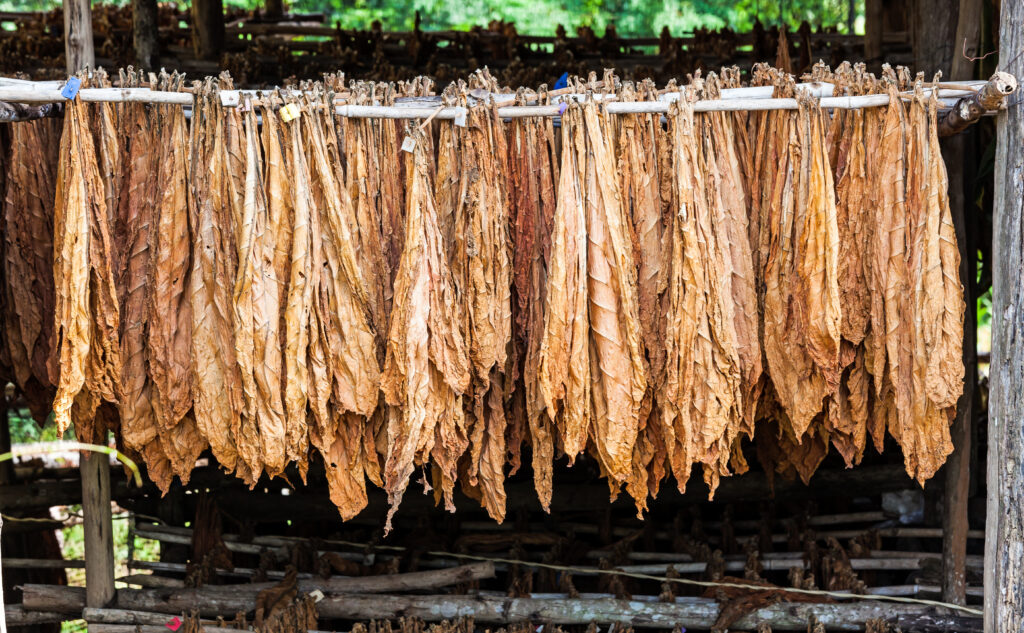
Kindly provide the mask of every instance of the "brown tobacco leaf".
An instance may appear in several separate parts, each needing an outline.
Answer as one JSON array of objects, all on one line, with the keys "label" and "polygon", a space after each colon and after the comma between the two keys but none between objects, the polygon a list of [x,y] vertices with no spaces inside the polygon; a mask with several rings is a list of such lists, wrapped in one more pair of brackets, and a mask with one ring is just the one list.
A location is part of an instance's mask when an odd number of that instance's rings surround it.
[{"label": "brown tobacco leaf", "polygon": [[[273,248],[271,270],[264,272],[274,277],[267,282],[273,285],[276,281],[279,321],[275,324],[268,323],[268,329],[275,329],[280,346],[269,354],[278,356],[266,373],[277,372],[279,381],[280,410],[285,436],[285,462],[298,462],[300,472],[304,477],[307,468],[308,439],[305,401],[306,375],[304,371],[306,360],[305,344],[298,341],[301,336],[308,336],[308,330],[301,335],[290,317],[289,308],[293,290],[292,286],[293,252],[297,262],[308,265],[308,220],[303,219],[301,228],[297,227],[294,159],[291,155],[291,135],[271,107],[264,107],[262,133],[264,164],[263,180],[267,199],[267,219],[266,238],[271,241],[263,248]],[[304,266],[300,266],[295,282],[298,299],[306,292],[308,274]],[[303,368],[302,376],[292,379],[300,362]],[[308,315],[301,323],[308,329]],[[301,348],[301,360],[294,350]],[[272,388],[267,381],[267,390]]]},{"label": "brown tobacco leaf", "polygon": [[287,462],[286,424],[282,392],[282,356],[280,339],[281,285],[273,268],[277,251],[277,236],[271,232],[271,223],[263,176],[263,165],[255,113],[250,107],[245,116],[245,152],[246,156],[243,213],[238,232],[238,266],[234,292],[235,331],[236,351],[242,379],[245,416],[253,423],[243,427],[243,433],[252,433],[250,442],[260,442],[263,469],[272,477],[282,473]]},{"label": "brown tobacco leaf", "polygon": [[425,463],[434,445],[436,427],[442,419],[451,419],[463,415],[459,397],[469,388],[471,365],[462,333],[456,328],[454,283],[445,252],[431,186],[428,138],[421,130],[411,133],[415,143],[414,162],[406,219],[404,250],[396,279],[394,303],[389,335],[386,361],[381,386],[388,403],[395,408],[387,427],[387,453],[384,481],[391,505],[387,529],[415,466]]},{"label": "brown tobacco leaf", "polygon": [[838,350],[841,320],[838,287],[838,232],[831,173],[824,150],[824,133],[820,109],[802,97],[797,113],[782,111],[769,113],[761,156],[761,211],[759,236],[764,284],[764,345],[769,374],[779,400],[786,412],[796,437],[802,436],[823,407],[825,398],[836,388],[839,376]]},{"label": "brown tobacco leaf", "polygon": [[[646,495],[654,496],[665,473],[666,453],[664,436],[674,431],[663,427],[663,417],[657,409],[656,399],[660,393],[665,371],[665,309],[670,234],[663,220],[662,181],[671,179],[670,173],[660,173],[659,149],[671,144],[659,121],[660,115],[625,115],[617,118],[619,128],[617,136],[619,159],[618,167],[622,178],[622,192],[626,200],[632,230],[634,259],[637,272],[637,295],[649,385],[640,414],[641,423],[632,458],[632,474],[626,485],[628,493],[636,500],[638,511],[646,510]],[[645,83],[641,91],[649,98],[654,94],[653,85]]]},{"label": "brown tobacco leaf", "polygon": [[572,463],[577,455],[585,449],[590,421],[591,394],[590,363],[590,326],[588,320],[587,249],[587,217],[581,185],[583,163],[586,159],[582,115],[579,108],[569,107],[562,116],[562,150],[545,303],[543,332],[539,354],[539,389],[548,417],[555,422],[562,449]]},{"label": "brown tobacco leaf", "polygon": [[[903,448],[907,472],[922,484],[935,473],[952,450],[949,427],[962,386],[963,368],[961,355],[963,302],[958,276],[959,258],[945,192],[948,187],[938,147],[935,119],[937,106],[923,97],[919,83],[906,120],[906,203],[905,258],[907,292],[901,297],[899,307],[906,316],[896,350],[901,353],[894,376],[899,376],[900,382],[895,382],[898,429],[889,428]],[[892,366],[892,353],[890,349],[890,370]]]},{"label": "brown tobacco leaf", "polygon": [[240,376],[235,353],[233,305],[230,292],[234,285],[237,256],[234,245],[234,222],[230,212],[224,115],[218,96],[209,81],[198,94],[192,120],[191,151],[192,176],[190,222],[193,227],[192,269],[190,277],[190,295],[192,307],[192,369],[193,403],[197,425],[219,463],[253,486],[258,475],[249,464],[254,462],[251,451],[239,460],[240,445],[236,439],[234,426],[243,409]]},{"label": "brown tobacco leaf", "polygon": [[544,324],[544,312],[555,208],[555,183],[557,179],[553,126],[549,118],[515,119],[510,125],[509,154],[512,160],[511,195],[513,253],[514,315],[514,335],[523,387],[520,393],[525,411],[514,413],[526,417],[529,427],[534,482],[542,507],[548,511],[552,492],[552,463],[554,459],[554,428],[546,412],[540,389],[538,361]]},{"label": "brown tobacco leaf", "polygon": [[309,148],[307,156],[313,176],[313,194],[320,211],[321,250],[324,264],[319,279],[319,298],[315,294],[321,324],[328,336],[326,350],[333,377],[333,396],[339,408],[366,416],[371,415],[378,402],[379,375],[368,295],[358,262],[355,240],[351,228],[355,222],[352,201],[336,175],[336,166],[339,160],[337,140],[321,116],[302,116]]},{"label": "brown tobacco leaf", "polygon": [[749,240],[748,209],[737,141],[745,132],[736,133],[734,120],[723,113],[709,113],[702,116],[706,153],[710,172],[714,177],[709,190],[711,209],[722,232],[720,236],[727,246],[731,270],[731,288],[733,303],[733,321],[740,364],[743,413],[743,430],[749,437],[753,436],[756,409],[762,386],[762,354],[759,330],[757,288],[753,265],[752,247]]},{"label": "brown tobacco leaf", "polygon": [[[504,519],[504,467],[505,457],[504,372],[508,360],[507,351],[512,335],[511,291],[512,277],[508,232],[509,216],[505,167],[502,162],[507,153],[504,135],[494,110],[486,106],[470,108],[466,127],[445,126],[441,136],[438,176],[444,192],[446,178],[456,182],[450,189],[458,196],[438,195],[439,227],[442,233],[451,230],[448,251],[457,295],[463,298],[463,318],[469,356],[474,368],[471,403],[473,414],[467,418],[470,447],[466,484],[479,488],[483,505],[494,519]],[[439,435],[434,457],[449,482],[457,477],[457,462],[465,449],[462,440],[462,429],[447,428],[443,422],[438,428]],[[458,161],[457,166],[445,159],[453,155]]]},{"label": "brown tobacco leaf", "polygon": [[170,462],[158,437],[159,430],[153,404],[153,384],[150,376],[147,347],[148,337],[148,324],[153,286],[152,234],[155,229],[155,199],[159,173],[158,164],[161,146],[153,140],[157,124],[157,109],[141,104],[129,104],[121,115],[120,128],[128,154],[125,158],[125,190],[119,201],[119,231],[122,242],[118,279],[121,313],[122,396],[119,406],[122,440],[127,448],[138,452],[146,463],[148,475],[163,491],[167,490],[174,476]]},{"label": "brown tobacco leaf", "polygon": [[[157,123],[167,133],[158,156],[154,216],[151,236],[152,276],[147,325],[148,364],[153,387],[151,401],[166,454],[177,457],[171,461],[175,471],[185,482],[205,444],[198,438],[194,420],[184,418],[193,405],[190,376],[192,327],[191,303],[188,298],[191,235],[189,229],[187,191],[189,176],[187,128],[183,110],[180,106],[158,106]],[[176,90],[181,77],[163,78],[166,89]]]},{"label": "brown tobacco leaf", "polygon": [[62,434],[72,422],[72,405],[75,405],[76,436],[83,441],[94,441],[100,432],[92,426],[94,413],[103,399],[116,404],[120,392],[121,366],[118,335],[119,311],[111,265],[113,250],[110,233],[111,221],[107,207],[104,186],[97,159],[97,150],[89,124],[88,106],[77,100],[67,105],[54,209],[54,273],[56,292],[55,344],[58,366],[51,374],[59,373],[54,411],[58,432]]},{"label": "brown tobacco leaf", "polygon": [[[148,345],[150,349],[150,367],[155,388],[157,417],[162,429],[172,428],[191,408],[191,386],[188,375],[191,352],[191,306],[186,293],[190,264],[187,197],[188,167],[187,157],[188,141],[184,112],[177,106],[160,106],[159,123],[167,135],[161,144],[152,253],[154,277],[148,320]],[[166,89],[177,90],[176,77]]]},{"label": "brown tobacco leaf", "polygon": [[835,180],[837,207],[837,225],[839,237],[839,287],[842,316],[842,337],[855,345],[860,344],[865,337],[870,320],[871,298],[866,277],[868,266],[864,260],[871,255],[863,246],[871,243],[873,226],[867,179],[868,175],[868,158],[865,141],[866,115],[863,109],[840,111],[833,115],[841,122],[839,133],[841,137],[837,159]]},{"label": "brown tobacco leaf", "polygon": [[670,115],[675,150],[674,174],[679,210],[674,219],[666,335],[667,365],[663,403],[666,426],[674,428],[674,444],[668,452],[679,488],[684,490],[693,463],[705,463],[705,477],[713,494],[720,476],[727,474],[733,444],[742,426],[743,405],[741,387],[741,367],[733,309],[733,262],[727,241],[729,234],[726,217],[715,217],[720,200],[712,194],[718,170],[707,138],[698,139],[692,104],[680,104]]},{"label": "brown tobacco leaf", "polygon": [[[339,143],[327,108],[312,108],[301,118],[308,145],[306,158],[312,171],[311,190],[318,214],[313,220],[311,236],[314,247],[313,277],[316,282],[313,292],[313,313],[316,325],[310,344],[310,365],[315,369],[314,376],[325,370],[328,380],[309,385],[316,424],[311,430],[311,440],[323,453],[331,450],[336,434],[344,432],[351,438],[365,438],[364,425],[377,406],[379,389],[376,337],[371,325],[371,309],[356,255],[356,244],[352,229],[356,221],[354,208],[343,183],[344,174],[340,173]],[[370,469],[369,456],[361,457],[362,443],[356,441],[346,446],[356,469]],[[339,508],[343,515],[352,515],[365,505],[365,484],[361,479],[358,488],[364,492]],[[342,416],[346,412],[358,414]]]},{"label": "brown tobacco leaf", "polygon": [[[824,423],[833,444],[842,456],[848,467],[858,464],[862,459],[867,440],[870,393],[869,377],[866,366],[863,348],[857,348],[854,362],[846,367],[839,388],[829,398]],[[844,348],[851,348],[849,342],[843,342]]]},{"label": "brown tobacco leaf", "polygon": [[608,115],[593,102],[582,106],[588,139],[585,184],[588,240],[587,255],[589,314],[591,334],[592,438],[602,465],[613,481],[622,482],[630,475],[632,455],[639,427],[639,412],[648,385],[640,341],[641,332],[636,291],[636,272],[633,261],[628,222],[616,174]]},{"label": "brown tobacco leaf", "polygon": [[348,162],[346,187],[354,205],[354,221],[353,230],[361,273],[366,283],[372,327],[377,335],[377,356],[379,364],[384,362],[384,338],[391,309],[392,293],[392,273],[388,245],[390,239],[388,222],[380,201],[381,167],[379,160],[378,134],[379,120],[365,119],[346,119],[344,123],[345,156]]},{"label": "brown tobacco leaf", "polygon": [[933,90],[927,105],[927,150],[929,155],[927,180],[929,188],[926,198],[926,236],[924,266],[926,315],[921,322],[925,325],[926,365],[925,390],[929,399],[939,408],[954,408],[963,391],[964,369],[962,357],[964,300],[959,275],[960,258],[948,198],[948,179],[938,140],[937,125],[937,96]]},{"label": "brown tobacco leaf", "polygon": [[10,150],[3,213],[8,345],[16,381],[27,398],[37,420],[44,421],[49,412],[52,394],[46,402],[39,402],[31,394],[48,390],[52,385],[47,366],[50,360],[54,304],[53,243],[53,208],[60,137],[59,121],[51,118],[10,125]]}]

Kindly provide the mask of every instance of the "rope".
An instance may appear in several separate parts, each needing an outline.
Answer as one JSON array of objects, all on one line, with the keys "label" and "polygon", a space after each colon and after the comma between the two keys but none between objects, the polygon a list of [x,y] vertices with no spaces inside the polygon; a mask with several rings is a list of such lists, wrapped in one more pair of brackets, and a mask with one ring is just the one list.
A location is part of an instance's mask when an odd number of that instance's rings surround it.
[{"label": "rope", "polygon": [[[720,587],[762,591],[775,589],[763,586],[744,583],[698,580],[682,578],[675,578],[621,570],[571,566],[504,558],[439,551],[426,551],[430,556],[515,565],[573,573],[622,576],[637,579],[704,587]],[[844,592],[815,589],[806,589],[791,587],[777,587],[779,591],[847,600],[862,599],[921,605],[950,609],[977,616],[983,616],[983,611],[975,608],[929,599],[873,594],[853,594]],[[333,540],[329,542],[365,549],[369,545],[348,541]],[[406,546],[373,546],[377,549],[395,551],[408,551]]]}]

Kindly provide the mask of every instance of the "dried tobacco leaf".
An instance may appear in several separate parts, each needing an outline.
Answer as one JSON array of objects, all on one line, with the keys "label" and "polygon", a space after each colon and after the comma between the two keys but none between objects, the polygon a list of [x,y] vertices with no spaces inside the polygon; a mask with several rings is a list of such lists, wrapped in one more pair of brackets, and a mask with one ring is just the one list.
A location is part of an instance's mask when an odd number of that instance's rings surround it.
[{"label": "dried tobacco leaf", "polygon": [[221,466],[236,473],[253,486],[261,469],[250,447],[243,447],[236,438],[235,425],[243,410],[241,379],[236,358],[234,334],[234,314],[231,291],[234,286],[237,255],[234,246],[234,222],[230,210],[224,113],[217,94],[209,81],[197,95],[192,121],[190,221],[193,231],[192,266],[189,291],[192,307],[192,380],[194,413],[198,427]]}]

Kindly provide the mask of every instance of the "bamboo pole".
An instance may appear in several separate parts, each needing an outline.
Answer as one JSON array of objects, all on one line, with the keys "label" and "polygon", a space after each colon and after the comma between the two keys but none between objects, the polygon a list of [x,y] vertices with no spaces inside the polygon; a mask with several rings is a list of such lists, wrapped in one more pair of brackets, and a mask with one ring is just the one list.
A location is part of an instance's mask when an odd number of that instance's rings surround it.
[{"label": "bamboo pole", "polygon": [[[794,110],[798,108],[796,99],[765,97],[762,88],[739,88],[723,94],[722,99],[695,101],[693,109],[698,112],[738,111]],[[423,106],[424,100],[408,105],[382,106],[378,105],[338,105],[335,110],[337,115],[355,118],[422,119],[434,116],[438,119],[448,120],[459,118],[465,111],[460,107],[449,107],[438,110],[437,105]],[[79,90],[78,95],[83,102],[130,102],[192,105],[194,100],[192,93],[155,91],[148,88],[87,88]],[[30,83],[0,85],[0,102],[43,103],[64,101],[59,88],[50,84],[40,88]],[[612,114],[668,113],[671,102],[682,98],[682,92],[664,94],[659,101],[637,102],[614,102],[615,95],[593,95],[596,99],[607,100],[607,111]],[[860,96],[820,97],[818,103],[820,107],[830,109],[853,109],[888,105],[890,97],[886,94]],[[559,105],[498,106],[498,115],[504,118],[520,118],[536,116],[558,116],[561,110]],[[222,105],[232,107],[240,104],[244,96],[256,96],[259,91],[220,91]],[[939,97],[953,103],[952,99],[974,93],[968,89],[952,89],[939,87]],[[562,100],[582,100],[588,96],[580,94],[563,95]],[[830,93],[830,86],[820,85],[821,94]]]}]

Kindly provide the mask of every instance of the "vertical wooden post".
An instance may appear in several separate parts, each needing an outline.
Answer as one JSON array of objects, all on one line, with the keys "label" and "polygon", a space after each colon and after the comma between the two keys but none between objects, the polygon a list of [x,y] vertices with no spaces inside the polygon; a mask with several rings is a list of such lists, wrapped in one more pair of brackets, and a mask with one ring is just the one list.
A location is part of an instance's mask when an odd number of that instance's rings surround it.
[{"label": "vertical wooden post", "polygon": [[284,12],[283,0],[266,0],[265,5],[265,16],[273,18],[281,18]]},{"label": "vertical wooden post", "polygon": [[193,43],[196,54],[200,59],[218,61],[223,53],[225,42],[225,28],[223,0],[192,0],[192,23]]},{"label": "vertical wooden post", "polygon": [[[964,318],[963,357],[965,372],[963,396],[959,400],[951,434],[954,450],[947,460],[944,470],[945,481],[943,511],[943,600],[955,604],[966,605],[966,542],[968,526],[973,425],[973,401],[977,359],[976,340],[976,298],[972,291],[972,278],[976,273],[976,257],[970,246],[965,219],[965,138],[963,133],[945,140],[943,147],[949,179],[949,200],[961,256],[960,275],[966,306]],[[980,32],[981,0],[960,0],[958,22],[951,66],[951,80],[971,80],[974,75],[974,62],[961,54],[965,39],[971,51],[976,49]]]},{"label": "vertical wooden post", "polygon": [[132,0],[133,32],[133,42],[136,64],[143,69],[155,69],[159,64],[158,17],[158,9],[157,0]]},{"label": "vertical wooden post", "polygon": [[68,74],[73,74],[85,68],[91,68],[95,66],[95,58],[91,14],[91,7],[90,0],[63,0],[63,9],[66,64]]},{"label": "vertical wooden post", "polygon": [[868,68],[874,70],[881,63],[884,30],[883,9],[883,0],[865,0],[865,17],[864,58]]},{"label": "vertical wooden post", "polygon": [[956,36],[958,21],[959,0],[916,0],[912,22],[913,30],[912,38],[914,63],[913,72],[924,72],[927,80],[930,80],[935,72],[941,71],[944,77],[949,77],[955,47],[951,45]]},{"label": "vertical wooden post", "polygon": [[87,452],[82,454],[80,467],[82,484],[82,498],[85,556],[86,584],[86,606],[101,608],[108,606],[115,598],[114,571],[114,556],[112,534],[109,457],[105,454]]},{"label": "vertical wooden post", "polygon": [[[1024,264],[1024,152],[1024,106],[1019,92],[1009,97],[1007,109],[997,114],[997,146],[994,164],[992,358],[990,374],[989,419],[987,466],[987,511],[985,553],[985,633],[999,633],[1024,630],[1024,500],[1024,390]],[[1019,77],[1024,76],[1024,0],[1003,0],[1001,7],[999,53],[1001,70]]]}]

